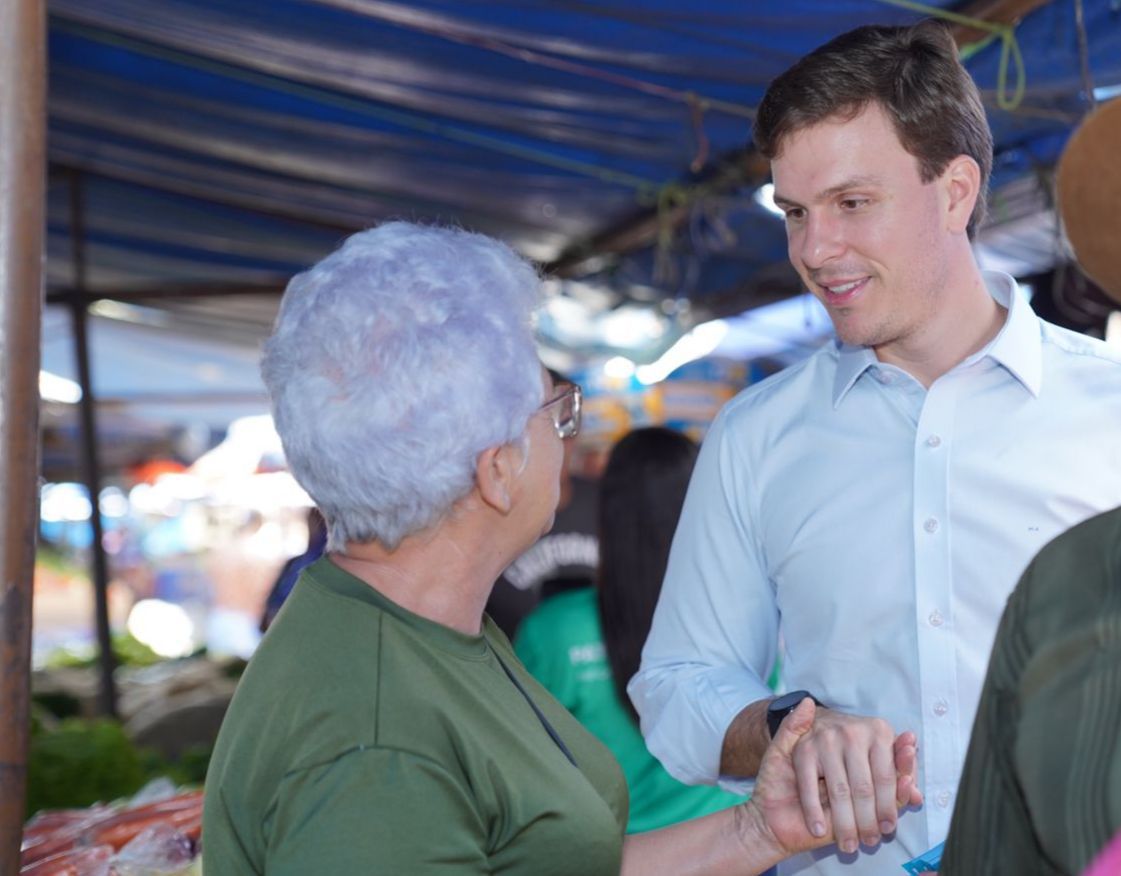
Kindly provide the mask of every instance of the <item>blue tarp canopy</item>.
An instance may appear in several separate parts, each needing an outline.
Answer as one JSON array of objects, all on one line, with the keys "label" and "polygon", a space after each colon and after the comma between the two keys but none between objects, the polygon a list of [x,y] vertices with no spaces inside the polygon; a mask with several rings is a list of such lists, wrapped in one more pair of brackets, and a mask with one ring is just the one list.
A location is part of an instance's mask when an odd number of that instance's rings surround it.
[{"label": "blue tarp canopy", "polygon": [[[450,222],[502,237],[556,273],[554,291],[597,313],[631,303],[668,315],[669,331],[635,358],[650,357],[692,323],[798,293],[797,279],[786,266],[783,225],[751,197],[767,173],[748,143],[752,111],[770,80],[806,51],[858,24],[915,22],[923,14],[883,0],[796,0],[686,4],[664,0],[495,0],[491,2],[350,0],[50,0],[50,93],[49,294],[57,302],[79,290],[190,314],[195,322],[233,323],[255,338],[265,331],[286,278],[328,252],[348,233],[392,217]],[[1003,265],[1022,273],[1048,269],[1062,252],[1049,209],[1048,173],[1072,128],[1089,108],[1087,87],[1104,96],[1121,81],[1121,13],[1117,0],[1075,0],[936,3],[938,8],[976,16],[1001,6],[1026,10],[1014,31],[1026,88],[1010,110],[1017,80],[1016,56],[1000,38],[963,37],[969,66],[984,93],[997,141],[993,217],[983,241]],[[564,326],[550,320],[545,344],[582,354],[611,351],[602,340],[566,338]]]}]

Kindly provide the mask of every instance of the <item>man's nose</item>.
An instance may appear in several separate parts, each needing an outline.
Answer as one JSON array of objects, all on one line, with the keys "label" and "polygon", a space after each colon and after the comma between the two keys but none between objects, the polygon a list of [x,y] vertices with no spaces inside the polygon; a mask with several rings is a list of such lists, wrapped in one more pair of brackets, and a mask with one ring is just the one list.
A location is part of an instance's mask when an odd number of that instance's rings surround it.
[{"label": "man's nose", "polygon": [[836,218],[824,213],[817,213],[807,216],[802,231],[799,252],[800,260],[805,267],[811,270],[823,267],[830,261],[843,253],[845,246],[842,230]]}]

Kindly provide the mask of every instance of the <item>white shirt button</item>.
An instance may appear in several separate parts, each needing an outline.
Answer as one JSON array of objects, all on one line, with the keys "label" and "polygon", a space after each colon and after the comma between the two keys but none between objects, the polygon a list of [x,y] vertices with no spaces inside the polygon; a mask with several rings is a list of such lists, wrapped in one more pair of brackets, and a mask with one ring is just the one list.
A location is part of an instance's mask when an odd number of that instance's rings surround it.
[{"label": "white shirt button", "polygon": [[943,440],[937,435],[930,435],[926,440],[927,446],[931,448],[935,448],[939,447]]},{"label": "white shirt button", "polygon": [[938,699],[933,706],[933,712],[936,716],[941,717],[947,713],[949,709],[948,703],[942,699]]},{"label": "white shirt button", "polygon": [[940,627],[944,622],[944,616],[936,609],[931,612],[928,619],[931,626],[936,627]]},{"label": "white shirt button", "polygon": [[947,808],[952,796],[949,791],[944,790],[937,793],[937,802],[940,808]]},{"label": "white shirt button", "polygon": [[923,527],[926,532],[932,534],[937,532],[939,528],[939,521],[935,518],[932,517],[925,520],[923,524]]}]

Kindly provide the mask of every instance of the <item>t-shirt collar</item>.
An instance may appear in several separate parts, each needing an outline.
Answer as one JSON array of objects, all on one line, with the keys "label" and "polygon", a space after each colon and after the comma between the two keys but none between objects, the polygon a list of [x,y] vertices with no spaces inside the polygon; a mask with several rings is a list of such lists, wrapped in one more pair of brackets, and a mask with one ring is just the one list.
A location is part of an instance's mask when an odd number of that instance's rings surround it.
[{"label": "t-shirt collar", "polygon": [[469,635],[418,615],[399,605],[376,589],[334,563],[328,555],[323,557],[305,569],[304,573],[313,579],[319,587],[335,595],[371,605],[394,617],[441,650],[463,657],[478,659],[485,656],[488,650],[486,638],[483,634]]}]

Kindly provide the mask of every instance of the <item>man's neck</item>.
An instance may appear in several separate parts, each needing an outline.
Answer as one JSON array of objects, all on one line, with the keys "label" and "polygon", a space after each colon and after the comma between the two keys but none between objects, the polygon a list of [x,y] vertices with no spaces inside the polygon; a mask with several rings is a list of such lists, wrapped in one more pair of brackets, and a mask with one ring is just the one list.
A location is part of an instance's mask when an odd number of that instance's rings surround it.
[{"label": "man's neck", "polygon": [[909,373],[927,388],[953,368],[985,347],[999,333],[1008,313],[990,294],[979,271],[971,260],[970,269],[957,282],[948,277],[947,290],[958,290],[943,297],[934,316],[910,336],[892,344],[874,350],[879,360],[896,366]]}]

